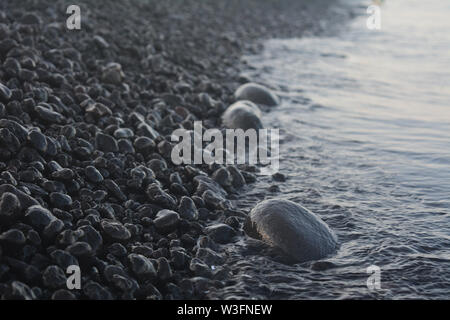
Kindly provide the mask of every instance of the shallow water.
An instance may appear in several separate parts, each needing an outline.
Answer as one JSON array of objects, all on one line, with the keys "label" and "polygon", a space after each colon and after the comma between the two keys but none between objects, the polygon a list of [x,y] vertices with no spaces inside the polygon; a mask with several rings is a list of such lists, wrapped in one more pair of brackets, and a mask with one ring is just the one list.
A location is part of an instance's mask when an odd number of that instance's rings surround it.
[{"label": "shallow water", "polygon": [[[248,209],[263,198],[286,198],[302,204],[322,217],[339,236],[340,248],[335,255],[321,261],[301,264],[284,264],[257,250],[250,249],[248,239],[228,249],[229,265],[234,274],[233,283],[218,292],[211,293],[211,297],[230,298],[316,299],[369,298],[389,299],[418,298],[450,298],[450,32],[450,2],[437,0],[400,0],[385,2],[381,10],[381,31],[371,31],[366,28],[365,6],[356,7],[362,15],[356,18],[337,35],[326,37],[267,41],[261,55],[245,57],[250,67],[248,74],[251,78],[278,89],[284,103],[263,116],[266,128],[281,128],[280,171],[289,178],[281,184],[263,176],[246,193],[239,205]],[[381,269],[381,290],[370,291],[366,285],[366,267],[377,264]],[[267,188],[277,183],[282,191],[270,194]]]}]

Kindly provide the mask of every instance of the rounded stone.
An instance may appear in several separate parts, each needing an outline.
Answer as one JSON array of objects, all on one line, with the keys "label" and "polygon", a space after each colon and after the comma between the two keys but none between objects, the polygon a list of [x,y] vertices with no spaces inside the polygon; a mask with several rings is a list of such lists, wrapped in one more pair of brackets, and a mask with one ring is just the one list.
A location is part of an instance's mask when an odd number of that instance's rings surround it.
[{"label": "rounded stone", "polygon": [[146,257],[142,255],[133,253],[127,256],[130,263],[132,271],[138,276],[143,276],[152,278],[156,277],[157,274],[155,269],[151,261]]},{"label": "rounded stone", "polygon": [[91,300],[111,300],[113,299],[112,295],[109,290],[102,286],[98,283],[94,281],[90,281],[82,287],[83,291],[84,294]]},{"label": "rounded stone", "polygon": [[228,107],[225,111],[222,116],[222,122],[225,127],[232,129],[241,129],[245,130],[252,129],[258,130],[263,128],[263,126],[260,117],[261,113],[257,105],[249,101],[238,101]]},{"label": "rounded stone", "polygon": [[76,300],[76,296],[68,290],[64,289],[59,289],[52,294],[51,299],[54,300]]},{"label": "rounded stone", "polygon": [[57,192],[54,192],[50,194],[50,201],[53,205],[55,207],[60,208],[64,208],[68,207],[72,205],[72,199],[69,195]]},{"label": "rounded stone", "polygon": [[277,106],[280,102],[279,97],[276,95],[269,89],[261,85],[254,83],[249,83],[242,85],[235,91],[234,95],[236,100],[248,100],[254,103],[261,104],[269,106]]},{"label": "rounded stone", "polygon": [[135,135],[134,134],[133,130],[132,130],[128,128],[120,128],[114,131],[114,137],[118,139],[123,138],[131,138]]},{"label": "rounded stone", "polygon": [[42,278],[43,276],[43,281],[44,285],[50,288],[59,288],[66,285],[66,280],[67,282],[66,276],[64,272],[60,267],[55,265],[50,265],[52,266],[47,267],[44,272]]},{"label": "rounded stone", "polygon": [[25,13],[20,19],[20,23],[27,25],[31,25],[40,24],[42,23],[40,17],[33,13]]},{"label": "rounded stone", "polygon": [[266,242],[281,249],[287,254],[299,262],[321,259],[334,252],[337,248],[338,244],[336,236],[326,223],[313,213],[305,208],[289,200],[277,199],[263,201],[256,205],[251,211],[245,228],[248,234],[253,230]]},{"label": "rounded stone", "polygon": [[28,133],[28,139],[33,147],[34,148],[39,151],[44,152],[46,151],[47,147],[47,140],[45,135],[38,131],[34,130],[33,130]]},{"label": "rounded stone", "polygon": [[0,101],[7,102],[11,97],[12,93],[10,89],[1,83],[0,84]]},{"label": "rounded stone", "polygon": [[43,229],[49,225],[52,221],[56,219],[56,217],[47,209],[39,205],[35,205],[30,207],[26,210],[25,217],[28,222],[29,223],[33,226],[38,228]]},{"label": "rounded stone", "polygon": [[229,243],[236,234],[236,232],[233,228],[226,224],[221,223],[209,226],[204,229],[204,233],[209,236],[215,241],[222,244]]},{"label": "rounded stone", "polygon": [[0,218],[9,218],[13,216],[15,212],[17,212],[20,208],[20,204],[19,200],[15,194],[8,192],[6,192],[1,195],[0,202]]},{"label": "rounded stone", "polygon": [[66,250],[71,254],[77,257],[84,256],[88,256],[92,254],[93,252],[92,248],[87,242],[79,241],[77,242],[76,242],[67,247]]},{"label": "rounded stone", "polygon": [[104,232],[112,238],[118,240],[126,240],[130,238],[131,234],[129,230],[119,222],[116,221],[104,220],[101,222],[101,226]]},{"label": "rounded stone", "polygon": [[117,142],[115,138],[109,135],[101,133],[97,133],[95,139],[96,147],[100,150],[106,152],[118,152],[119,150]]},{"label": "rounded stone", "polygon": [[3,241],[11,244],[22,245],[26,242],[26,238],[22,231],[21,231],[17,229],[11,229],[7,231],[6,231],[1,234],[0,235],[0,241]]},{"label": "rounded stone", "polygon": [[89,181],[96,183],[102,182],[104,178],[103,177],[101,173],[93,166],[87,166],[85,169],[85,174]]},{"label": "rounded stone", "polygon": [[160,231],[169,232],[175,230],[179,222],[180,218],[178,213],[174,211],[166,209],[165,209],[158,212],[154,220],[155,227]]},{"label": "rounded stone", "polygon": [[65,119],[61,114],[46,107],[39,105],[35,107],[35,110],[39,117],[43,120],[50,123],[54,123],[61,124],[64,120]]},{"label": "rounded stone", "polygon": [[198,211],[194,202],[191,198],[184,196],[183,196],[180,201],[179,210],[178,210],[182,218],[189,220],[197,220],[198,218]]}]

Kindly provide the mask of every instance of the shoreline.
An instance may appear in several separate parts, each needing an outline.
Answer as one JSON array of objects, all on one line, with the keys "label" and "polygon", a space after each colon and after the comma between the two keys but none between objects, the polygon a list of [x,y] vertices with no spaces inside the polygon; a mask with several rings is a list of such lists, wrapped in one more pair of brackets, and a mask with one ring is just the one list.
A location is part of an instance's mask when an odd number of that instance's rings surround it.
[{"label": "shoreline", "polygon": [[[194,120],[201,120],[206,128],[220,127],[220,115],[232,103],[234,89],[248,80],[239,76],[245,65],[241,60],[243,54],[261,51],[261,40],[274,37],[290,37],[323,32],[337,18],[327,7],[325,0],[307,4],[289,0],[277,2],[248,1],[245,6],[237,1],[163,1],[95,2],[81,1],[81,30],[67,30],[65,9],[69,4],[56,6],[50,1],[37,2],[24,0],[0,5],[0,31],[4,40],[0,41],[0,82],[4,87],[1,100],[1,187],[0,295],[6,299],[205,299],[205,290],[223,288],[231,278],[220,247],[243,235],[242,226],[246,214],[243,210],[222,208],[204,197],[204,191],[220,188],[227,200],[238,200],[242,184],[223,188],[215,180],[197,177],[203,172],[212,178],[217,166],[174,166],[167,155],[170,133],[178,127],[190,128]],[[80,266],[82,281],[81,290],[67,290],[65,268],[73,263]],[[248,184],[255,178],[252,172],[236,169]]]}]

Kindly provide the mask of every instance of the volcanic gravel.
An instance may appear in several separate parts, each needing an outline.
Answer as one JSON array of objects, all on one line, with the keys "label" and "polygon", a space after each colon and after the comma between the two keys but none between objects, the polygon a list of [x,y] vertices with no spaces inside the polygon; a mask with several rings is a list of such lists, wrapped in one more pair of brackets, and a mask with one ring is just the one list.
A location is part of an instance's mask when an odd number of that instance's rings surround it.
[{"label": "volcanic gravel", "polygon": [[[238,75],[244,66],[240,59],[242,53],[260,51],[259,39],[277,36],[289,37],[320,32],[322,27],[317,18],[327,14],[326,1],[213,0],[209,1],[183,0],[75,1],[81,8],[81,30],[67,30],[66,25],[68,1],[15,0],[0,2],[0,295],[2,299],[182,299],[203,298],[209,289],[219,290],[231,280],[220,246],[229,244],[241,235],[246,213],[231,205],[245,185],[255,181],[255,167],[212,165],[174,165],[169,157],[172,146],[170,135],[177,128],[192,129],[194,120],[203,120],[204,128],[220,127],[220,115],[232,103],[234,89],[248,80]],[[69,290],[66,284],[69,265],[79,265],[81,272],[81,289]]]}]

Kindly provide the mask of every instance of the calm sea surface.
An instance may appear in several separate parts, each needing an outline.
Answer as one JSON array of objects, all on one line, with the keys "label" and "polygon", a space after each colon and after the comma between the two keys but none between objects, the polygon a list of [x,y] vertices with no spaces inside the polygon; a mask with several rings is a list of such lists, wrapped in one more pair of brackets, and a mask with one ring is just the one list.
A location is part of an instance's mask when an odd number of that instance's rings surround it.
[{"label": "calm sea surface", "polygon": [[[381,31],[367,30],[365,9],[369,3],[354,8],[361,14],[335,36],[267,41],[261,55],[244,57],[250,65],[249,76],[276,89],[283,98],[282,105],[265,114],[263,120],[266,128],[280,128],[280,171],[289,178],[281,183],[262,176],[247,192],[239,205],[249,208],[264,198],[287,198],[303,205],[321,216],[339,237],[340,248],[335,255],[318,262],[290,265],[282,263],[258,250],[250,248],[247,240],[229,249],[229,266],[235,274],[233,284],[210,295],[216,297],[304,299],[328,298],[332,299],[353,298],[399,299],[406,298],[450,298],[450,0],[398,0],[385,2],[381,9]],[[366,267],[377,264],[381,270],[381,290],[368,291]],[[279,184],[280,193],[269,193],[268,186]]]}]

